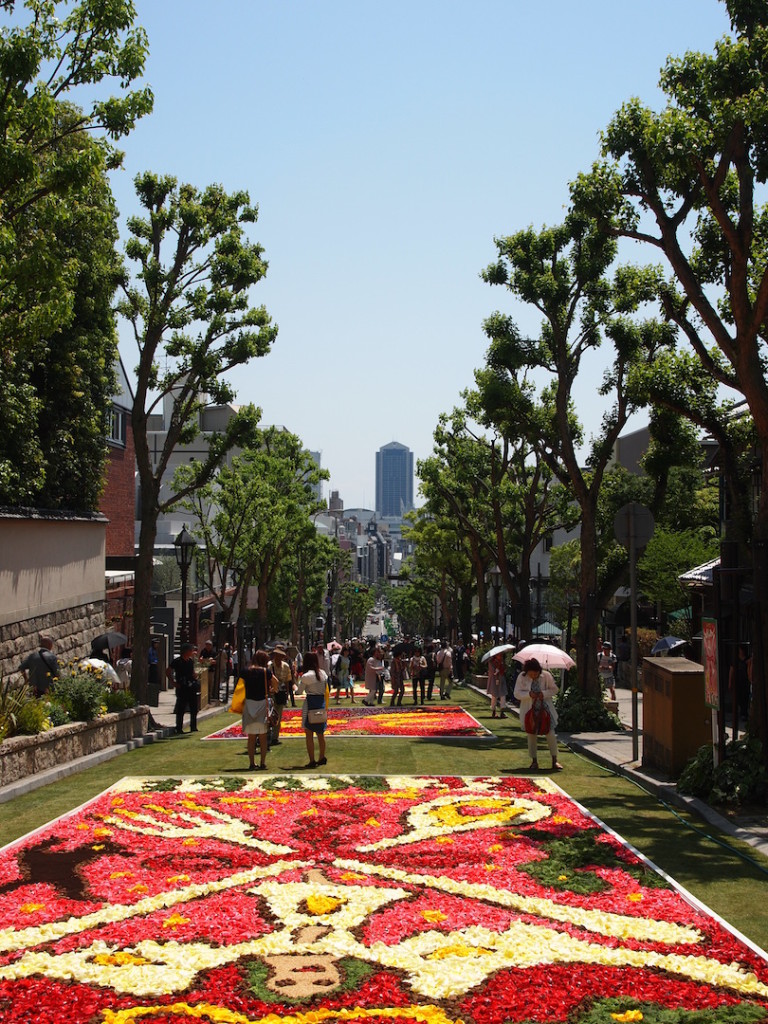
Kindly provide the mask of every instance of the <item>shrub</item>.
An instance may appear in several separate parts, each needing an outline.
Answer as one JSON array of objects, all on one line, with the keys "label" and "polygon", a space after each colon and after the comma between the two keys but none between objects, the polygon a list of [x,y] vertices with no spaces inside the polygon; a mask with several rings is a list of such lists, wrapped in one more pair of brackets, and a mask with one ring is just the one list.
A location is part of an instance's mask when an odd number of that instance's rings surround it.
[{"label": "shrub", "polygon": [[107,691],[106,700],[107,711],[111,713],[121,711],[135,707],[137,702],[133,694],[128,690],[121,690],[113,691]]},{"label": "shrub", "polygon": [[471,662],[471,671],[476,674],[487,674],[488,663],[483,663],[482,658],[485,653],[497,645],[495,641],[485,641],[475,646]]},{"label": "shrub", "polygon": [[109,687],[102,681],[100,673],[85,669],[76,669],[69,675],[63,676],[56,681],[51,689],[51,695],[54,702],[60,704],[66,711],[72,721],[91,721],[106,712]]},{"label": "shrub", "polygon": [[607,709],[602,698],[586,696],[575,686],[571,685],[555,697],[554,701],[558,716],[558,730],[565,732],[605,732],[622,728],[621,722],[617,715]]},{"label": "shrub", "polygon": [[0,690],[0,741],[16,733],[18,726],[18,718],[26,704],[35,700],[32,690],[26,682],[14,683],[7,679],[1,681]]},{"label": "shrub", "polygon": [[67,724],[72,720],[65,707],[59,703],[50,699],[47,705],[47,718],[50,727],[54,727]]},{"label": "shrub", "polygon": [[21,706],[16,717],[15,735],[34,735],[45,731],[50,725],[47,705],[43,700],[32,698]]},{"label": "shrub", "polygon": [[723,761],[714,769],[712,747],[708,745],[701,747],[694,758],[688,762],[679,779],[677,787],[680,792],[702,798],[713,804],[735,805],[765,802],[768,791],[768,779],[762,757],[762,747],[759,741],[748,737],[727,743]]}]

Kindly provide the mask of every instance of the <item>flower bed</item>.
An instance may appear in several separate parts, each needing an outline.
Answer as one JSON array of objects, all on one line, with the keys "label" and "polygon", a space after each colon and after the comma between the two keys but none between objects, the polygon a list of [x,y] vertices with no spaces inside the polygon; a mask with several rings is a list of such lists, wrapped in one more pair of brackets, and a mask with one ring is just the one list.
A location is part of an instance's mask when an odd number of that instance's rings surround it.
[{"label": "flower bed", "polygon": [[[438,705],[408,706],[344,707],[331,705],[328,710],[326,735],[440,738],[493,737],[491,733],[472,716],[459,706],[442,704]],[[300,708],[286,708],[283,712],[281,727],[281,737],[304,736]],[[205,737],[206,740],[242,740],[243,736],[240,721]]]},{"label": "flower bed", "polygon": [[104,715],[89,722],[77,722],[59,726],[33,736],[15,736],[0,742],[0,786],[4,786],[95,752],[146,735],[149,715],[148,707],[141,706],[123,711]]},{"label": "flower bed", "polygon": [[768,1010],[768,963],[763,955],[671,885],[548,780],[440,777],[339,777],[316,775],[195,780],[126,779],[82,808],[0,851],[0,1004],[4,1024],[51,1024],[65,1019],[71,1024],[178,1024],[184,1020],[223,1024],[320,1024],[327,1021],[450,1024],[684,1022],[695,1009],[697,1023],[763,1021]]}]

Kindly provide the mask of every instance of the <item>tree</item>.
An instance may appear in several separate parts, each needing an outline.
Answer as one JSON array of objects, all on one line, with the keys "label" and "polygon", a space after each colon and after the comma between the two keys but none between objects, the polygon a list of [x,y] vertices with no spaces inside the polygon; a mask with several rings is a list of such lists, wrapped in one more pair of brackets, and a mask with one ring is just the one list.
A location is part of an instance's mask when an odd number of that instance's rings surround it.
[{"label": "tree", "polygon": [[[129,89],[142,73],[146,51],[146,34],[134,25],[135,9],[128,0],[82,0],[74,5],[48,0],[31,0],[23,6],[29,17],[25,23],[14,0],[4,0],[3,11],[15,15],[13,26],[0,28],[0,385],[4,398],[0,413],[0,502],[87,511],[97,508],[105,453],[105,411],[112,388],[116,339],[111,304],[117,279],[115,212],[105,174],[122,159],[113,144],[153,107],[149,88]],[[102,84],[118,83],[122,95],[103,98]]]},{"label": "tree", "polygon": [[[532,228],[496,241],[498,258],[482,275],[488,283],[506,286],[512,294],[537,308],[544,318],[539,339],[523,339],[511,317],[497,312],[486,321],[485,330],[491,340],[486,368],[475,375],[485,418],[507,437],[524,437],[562,485],[567,488],[580,513],[581,578],[579,596],[579,624],[576,640],[579,686],[586,695],[599,696],[600,686],[594,654],[598,637],[598,613],[616,587],[614,577],[599,578],[599,540],[598,501],[616,441],[634,409],[626,384],[629,368],[671,341],[671,330],[655,320],[637,320],[633,316],[649,296],[648,284],[642,272],[619,267],[610,281],[607,274],[616,256],[616,243],[590,219],[570,214],[562,225],[536,232]],[[579,455],[584,435],[574,412],[572,392],[586,353],[599,347],[605,339],[612,344],[601,382],[596,382],[595,392],[611,402],[603,417],[601,433],[590,440],[586,460]],[[528,375],[532,371],[548,375],[551,381],[538,392]]]},{"label": "tree", "polygon": [[[280,569],[287,558],[294,556],[317,539],[312,517],[322,506],[315,496],[312,487],[328,474],[320,470],[297,436],[277,427],[256,430],[243,451],[220,469],[211,481],[195,487],[182,503],[195,517],[193,532],[201,539],[205,552],[203,563],[203,582],[216,596],[225,619],[231,618],[237,605],[244,616],[247,609],[246,595],[250,586],[258,587],[256,614],[259,642],[266,641],[270,624],[287,619],[290,606],[305,599],[307,583],[297,578],[295,586],[286,593],[276,586]],[[182,490],[194,483],[200,469],[193,464],[180,468],[174,479],[175,489]],[[312,548],[313,576],[320,572],[325,584],[324,546],[318,541]],[[285,600],[280,609],[274,608],[278,594]],[[315,606],[322,600],[322,592]]]},{"label": "tree", "polygon": [[714,538],[706,538],[696,531],[671,530],[657,526],[638,563],[638,582],[645,596],[655,603],[662,614],[678,610],[690,603],[690,597],[679,581],[680,575],[692,567],[708,561],[718,554],[718,544]]},{"label": "tree", "polygon": [[298,437],[280,428],[272,427],[260,432],[258,440],[244,455],[256,502],[246,546],[243,552],[244,570],[258,591],[257,618],[259,636],[266,637],[269,623],[269,597],[282,564],[294,549],[313,556],[306,560],[292,599],[302,609],[311,595],[315,609],[319,607],[325,592],[326,572],[330,565],[330,552],[315,542],[316,531],[312,517],[323,509],[324,504],[314,493],[313,487],[328,476],[328,472],[319,468]]},{"label": "tree", "polygon": [[[29,0],[23,5],[32,15],[27,24],[18,23],[0,30],[0,81],[4,84],[0,96],[0,222],[5,229],[46,196],[65,196],[89,180],[93,167],[105,157],[111,166],[119,165],[121,155],[110,142],[127,134],[139,118],[152,111],[153,97],[148,86],[129,92],[130,85],[142,74],[148,46],[145,32],[134,24],[136,13],[132,0],[82,0],[74,5],[63,0]],[[100,153],[65,146],[68,139],[86,133],[100,133]],[[101,98],[100,90],[92,88],[112,79],[118,83],[124,95]],[[2,7],[8,14],[16,12],[16,0],[3,0]],[[85,99],[91,95],[86,109],[73,106],[73,96]]]},{"label": "tree", "polygon": [[[523,636],[531,636],[530,575],[531,555],[540,541],[559,527],[574,525],[577,517],[569,503],[568,492],[555,481],[546,465],[531,458],[531,447],[524,438],[503,436],[496,431],[488,438],[472,427],[472,419],[481,412],[481,402],[476,392],[465,392],[465,409],[455,409],[450,416],[442,415],[434,434],[433,457],[418,463],[418,473],[428,506],[448,511],[459,531],[472,538],[473,563],[483,631],[488,635],[490,622],[485,611],[485,575],[488,565],[498,565],[504,587],[510,598],[516,624]],[[472,633],[471,622],[463,621],[462,634]]]},{"label": "tree", "polygon": [[[212,479],[228,452],[253,438],[259,413],[250,405],[238,411],[223,431],[209,434],[207,458],[193,464],[193,470],[178,489],[171,487],[160,497],[171,455],[179,444],[189,444],[200,432],[200,414],[207,397],[218,404],[231,401],[234,393],[225,376],[229,371],[267,353],[277,333],[264,307],[251,307],[249,289],[261,280],[267,269],[261,246],[246,239],[243,226],[254,223],[258,215],[246,192],[227,193],[217,184],[200,191],[190,185],[178,185],[174,178],[145,173],[136,178],[137,194],[146,216],[130,218],[126,254],[137,266],[135,283],[125,279],[118,312],[130,322],[139,354],[132,419],[140,493],[140,535],[135,580],[134,689],[139,700],[146,696],[147,666],[150,626],[152,563],[158,518]],[[172,409],[161,451],[150,451],[148,431],[150,415],[166,401]]]},{"label": "tree", "polygon": [[373,610],[375,603],[375,595],[372,589],[350,580],[346,580],[340,585],[339,596],[339,620],[342,632],[345,637],[349,637],[360,634],[368,614]]},{"label": "tree", "polygon": [[602,137],[604,159],[574,183],[573,198],[578,207],[598,217],[605,232],[639,241],[664,258],[672,276],[665,295],[665,314],[678,326],[704,371],[720,384],[743,394],[753,419],[763,483],[749,547],[753,580],[753,722],[768,762],[768,486],[768,381],[766,377],[766,325],[768,314],[768,209],[762,199],[762,188],[768,179],[768,111],[764,99],[768,76],[768,7],[753,0],[726,0],[734,36],[719,40],[712,55],[692,52],[667,62],[660,79],[668,104],[656,114],[635,99],[622,106]]},{"label": "tree", "polygon": [[[115,319],[112,304],[120,273],[120,261],[116,251],[117,216],[103,163],[95,163],[89,179],[65,199],[46,197],[17,217],[16,228],[24,233],[27,250],[37,249],[47,268],[58,267],[68,281],[62,288],[67,309],[58,321],[45,317],[46,333],[26,330],[39,293],[48,294],[45,273],[40,280],[26,279],[31,270],[20,262],[0,260],[0,278],[5,286],[0,299],[0,340],[10,331],[13,338],[0,342],[6,353],[0,364],[0,385],[7,399],[0,408],[0,503],[89,512],[98,509],[107,449],[107,418],[114,389],[114,368],[117,346]],[[101,150],[89,137],[76,137],[62,144],[69,148]]]},{"label": "tree", "polygon": [[422,591],[417,603],[423,608],[430,607],[430,614],[422,624],[426,627],[423,631],[433,635],[455,636],[461,592],[470,587],[472,578],[472,539],[465,536],[447,509],[437,510],[428,501],[425,505],[409,514],[410,524],[403,531],[405,539],[414,545],[414,554],[407,564],[408,570],[404,579]]},{"label": "tree", "polygon": [[270,636],[289,637],[291,642],[306,649],[307,639],[312,635],[310,625],[321,611],[327,589],[328,574],[334,562],[338,547],[335,539],[319,534],[309,521],[307,527],[298,534],[280,562],[274,580],[268,589],[267,626]]}]

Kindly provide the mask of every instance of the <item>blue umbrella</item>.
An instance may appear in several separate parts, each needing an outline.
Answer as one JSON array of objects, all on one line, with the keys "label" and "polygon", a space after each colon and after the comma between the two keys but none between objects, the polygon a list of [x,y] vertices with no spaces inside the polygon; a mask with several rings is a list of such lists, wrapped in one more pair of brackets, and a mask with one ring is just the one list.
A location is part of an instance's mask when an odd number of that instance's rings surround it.
[{"label": "blue umbrella", "polygon": [[652,654],[656,654],[668,652],[686,643],[684,639],[672,636],[667,636],[660,639],[656,642],[651,651]]}]

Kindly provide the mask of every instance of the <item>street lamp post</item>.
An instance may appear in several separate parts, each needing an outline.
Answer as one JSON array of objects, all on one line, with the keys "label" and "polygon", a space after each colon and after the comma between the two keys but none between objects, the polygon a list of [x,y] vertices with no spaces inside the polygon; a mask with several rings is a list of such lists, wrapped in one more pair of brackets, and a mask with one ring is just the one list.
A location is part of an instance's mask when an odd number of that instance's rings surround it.
[{"label": "street lamp post", "polygon": [[191,565],[194,551],[197,545],[195,540],[189,533],[185,525],[174,542],[176,560],[181,573],[181,620],[180,637],[181,643],[187,643],[189,638],[187,608],[187,582],[189,570]]},{"label": "street lamp post", "polygon": [[498,642],[499,629],[500,595],[500,591],[502,575],[500,568],[496,564],[493,568],[488,570],[487,576],[494,590],[494,612],[496,627],[496,641]]}]

